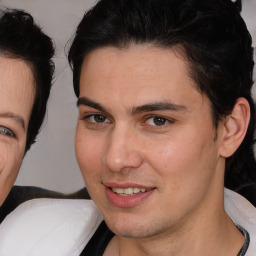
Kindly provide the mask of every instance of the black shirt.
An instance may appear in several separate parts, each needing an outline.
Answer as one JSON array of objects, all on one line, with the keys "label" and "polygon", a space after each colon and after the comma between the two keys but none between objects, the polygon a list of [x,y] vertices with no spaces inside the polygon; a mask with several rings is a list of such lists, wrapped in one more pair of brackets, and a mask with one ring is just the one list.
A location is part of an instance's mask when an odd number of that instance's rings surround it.
[{"label": "black shirt", "polygon": [[80,255],[81,256],[102,256],[107,246],[114,235],[115,234],[111,232],[104,221],[103,221],[98,228]]}]

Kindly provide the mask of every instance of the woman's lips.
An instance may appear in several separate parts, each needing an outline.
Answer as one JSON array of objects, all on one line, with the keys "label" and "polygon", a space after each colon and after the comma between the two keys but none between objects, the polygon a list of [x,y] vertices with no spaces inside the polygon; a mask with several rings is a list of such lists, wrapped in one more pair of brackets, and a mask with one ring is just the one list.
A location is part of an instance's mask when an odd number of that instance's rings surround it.
[{"label": "woman's lips", "polygon": [[143,187],[144,186],[134,185],[127,185],[121,184],[123,185],[104,186],[106,187],[106,195],[111,204],[112,204],[117,207],[126,208],[133,207],[139,205],[149,197],[155,190],[155,188]]}]

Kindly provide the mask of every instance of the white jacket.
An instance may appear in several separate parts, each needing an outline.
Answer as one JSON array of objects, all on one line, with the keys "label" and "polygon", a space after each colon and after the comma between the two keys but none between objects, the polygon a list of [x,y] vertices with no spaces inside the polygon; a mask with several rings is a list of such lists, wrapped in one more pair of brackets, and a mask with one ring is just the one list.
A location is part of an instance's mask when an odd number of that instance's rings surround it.
[{"label": "white jacket", "polygon": [[33,199],[22,204],[15,209],[12,213],[7,216],[0,226],[0,256],[78,256],[82,251],[89,240],[94,233],[101,222],[102,218],[92,200],[51,199]]}]

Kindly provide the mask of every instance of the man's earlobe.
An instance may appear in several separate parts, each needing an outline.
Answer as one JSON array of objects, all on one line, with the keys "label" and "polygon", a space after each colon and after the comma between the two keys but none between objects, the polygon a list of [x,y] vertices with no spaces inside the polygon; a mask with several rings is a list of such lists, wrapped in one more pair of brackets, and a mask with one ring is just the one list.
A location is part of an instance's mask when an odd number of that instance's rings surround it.
[{"label": "man's earlobe", "polygon": [[244,98],[238,98],[234,107],[231,114],[226,117],[225,122],[223,128],[223,134],[221,146],[219,152],[221,156],[226,158],[231,156],[235,152],[242,142],[246,134],[250,118],[250,107],[248,101]]}]

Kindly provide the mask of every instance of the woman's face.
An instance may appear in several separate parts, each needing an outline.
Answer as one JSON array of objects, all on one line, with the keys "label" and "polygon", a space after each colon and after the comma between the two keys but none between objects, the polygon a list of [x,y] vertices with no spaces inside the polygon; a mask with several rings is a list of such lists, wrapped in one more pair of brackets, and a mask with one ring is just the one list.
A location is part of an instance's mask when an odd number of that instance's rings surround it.
[{"label": "woman's face", "polygon": [[34,78],[31,70],[27,63],[22,60],[12,58],[0,57],[0,206],[3,204],[15,181],[24,156],[27,134],[28,125],[31,113],[35,95]]}]

